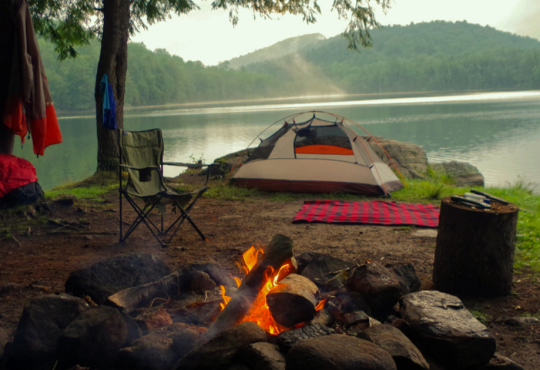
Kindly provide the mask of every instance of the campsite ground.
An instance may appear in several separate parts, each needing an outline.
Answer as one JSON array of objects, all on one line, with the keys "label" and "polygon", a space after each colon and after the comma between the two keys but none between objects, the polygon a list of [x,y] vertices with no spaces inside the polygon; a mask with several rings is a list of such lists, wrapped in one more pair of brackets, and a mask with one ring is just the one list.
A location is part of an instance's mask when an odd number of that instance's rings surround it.
[{"label": "campsite ground", "polygon": [[[265,244],[278,232],[293,239],[297,255],[307,251],[313,251],[360,263],[369,260],[392,265],[412,263],[423,282],[423,289],[430,288],[435,246],[435,238],[415,237],[415,228],[409,227],[321,224],[292,224],[291,219],[304,203],[302,197],[253,193],[248,196],[226,195],[226,188],[219,188],[222,195],[202,198],[191,213],[210,241],[202,241],[189,225],[183,225],[179,234],[166,249],[160,247],[151,234],[141,226],[125,243],[118,244],[118,194],[111,186],[106,193],[89,196],[80,195],[73,205],[51,205],[51,214],[29,217],[23,211],[0,214],[0,328],[10,334],[15,330],[23,308],[34,296],[64,291],[64,284],[70,272],[95,262],[118,254],[136,252],[152,253],[162,258],[173,268],[192,263],[216,262],[228,269],[233,275],[244,276],[237,264],[245,250],[256,243]],[[468,309],[491,329],[497,339],[497,351],[531,370],[540,368],[540,324],[521,326],[506,325],[505,320],[515,316],[538,316],[540,307],[540,274],[525,266],[515,270],[513,293],[506,297],[486,299],[462,297]],[[133,213],[124,206],[124,215],[127,220],[133,219]],[[165,220],[172,219],[170,213]]]}]

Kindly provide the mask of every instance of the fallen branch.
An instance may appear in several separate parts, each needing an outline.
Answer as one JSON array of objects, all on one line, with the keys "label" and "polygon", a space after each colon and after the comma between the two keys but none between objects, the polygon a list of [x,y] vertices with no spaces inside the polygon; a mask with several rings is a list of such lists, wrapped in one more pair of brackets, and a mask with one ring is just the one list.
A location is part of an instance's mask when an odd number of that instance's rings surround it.
[{"label": "fallen branch", "polygon": [[267,276],[267,271],[271,266],[276,272],[284,262],[290,259],[294,264],[293,243],[291,239],[280,234],[276,234],[272,239],[269,245],[265,248],[262,260],[258,262],[243,280],[240,286],[232,296],[229,302],[210,327],[205,336],[210,339],[223,332],[233,327],[240,322],[251,307],[265,283]]},{"label": "fallen branch", "polygon": [[21,242],[15,237],[16,236],[12,234],[12,237],[14,241],[18,244],[21,249],[22,247],[22,245]]}]

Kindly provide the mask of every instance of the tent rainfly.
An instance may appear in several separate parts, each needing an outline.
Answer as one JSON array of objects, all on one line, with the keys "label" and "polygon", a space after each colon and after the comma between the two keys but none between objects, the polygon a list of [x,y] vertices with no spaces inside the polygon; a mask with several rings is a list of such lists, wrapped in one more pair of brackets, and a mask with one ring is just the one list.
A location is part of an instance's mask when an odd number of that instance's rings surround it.
[{"label": "tent rainfly", "polygon": [[[305,113],[298,114],[279,121],[284,121],[283,126],[271,136],[261,142],[248,159],[232,177],[231,182],[238,186],[276,192],[326,193],[339,192],[366,195],[384,195],[389,196],[391,192],[401,189],[403,185],[392,171],[373,150],[369,144],[351,128],[344,117],[324,112],[308,112],[314,115],[304,122],[296,123],[294,118],[301,118]],[[316,117],[316,113],[320,116],[330,116],[331,120]],[[374,138],[370,135],[369,141]]]}]

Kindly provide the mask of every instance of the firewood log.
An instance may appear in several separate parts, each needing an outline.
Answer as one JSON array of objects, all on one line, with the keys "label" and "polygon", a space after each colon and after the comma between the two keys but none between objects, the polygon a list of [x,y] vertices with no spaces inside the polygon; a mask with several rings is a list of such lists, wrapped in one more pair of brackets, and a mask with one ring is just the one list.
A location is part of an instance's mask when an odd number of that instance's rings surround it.
[{"label": "firewood log", "polygon": [[210,339],[223,332],[233,327],[241,321],[252,305],[266,281],[267,271],[270,265],[277,272],[282,264],[291,259],[295,269],[297,268],[293,252],[293,243],[291,239],[281,234],[276,234],[272,239],[270,243],[264,250],[263,258],[258,262],[243,280],[240,286],[224,309],[219,315],[206,333],[206,337]]},{"label": "firewood log", "polygon": [[269,292],[266,298],[271,313],[277,323],[290,328],[297,324],[311,320],[315,317],[315,308],[319,299],[319,290],[315,284],[310,280],[303,276],[295,274],[291,274],[279,282],[276,288]]}]

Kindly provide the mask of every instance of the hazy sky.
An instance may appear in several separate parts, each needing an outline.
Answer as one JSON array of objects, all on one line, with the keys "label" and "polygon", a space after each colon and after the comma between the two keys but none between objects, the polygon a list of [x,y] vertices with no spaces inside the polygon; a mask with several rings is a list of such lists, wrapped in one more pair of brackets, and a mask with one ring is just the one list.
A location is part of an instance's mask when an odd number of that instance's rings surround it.
[{"label": "hazy sky", "polygon": [[[210,5],[211,1],[197,2],[201,9],[179,17],[175,16],[168,20],[154,25],[134,37],[131,41],[142,42],[150,49],[165,48],[172,54],[176,54],[187,60],[200,60],[206,65],[212,65],[268,46],[287,38],[310,33],[320,33],[327,37],[335,36],[345,29],[347,20],[339,20],[336,13],[329,10],[333,0],[319,0],[323,13],[317,17],[317,23],[313,25],[306,25],[300,16],[285,16],[271,20],[255,19],[250,11],[241,11],[239,24],[234,28],[230,22],[227,11],[212,11]],[[498,29],[535,37],[540,39],[540,0],[394,0],[393,6],[386,15],[381,12],[377,17],[381,24],[405,24],[424,22],[435,20],[458,21],[465,20],[470,23],[489,25]]]}]

